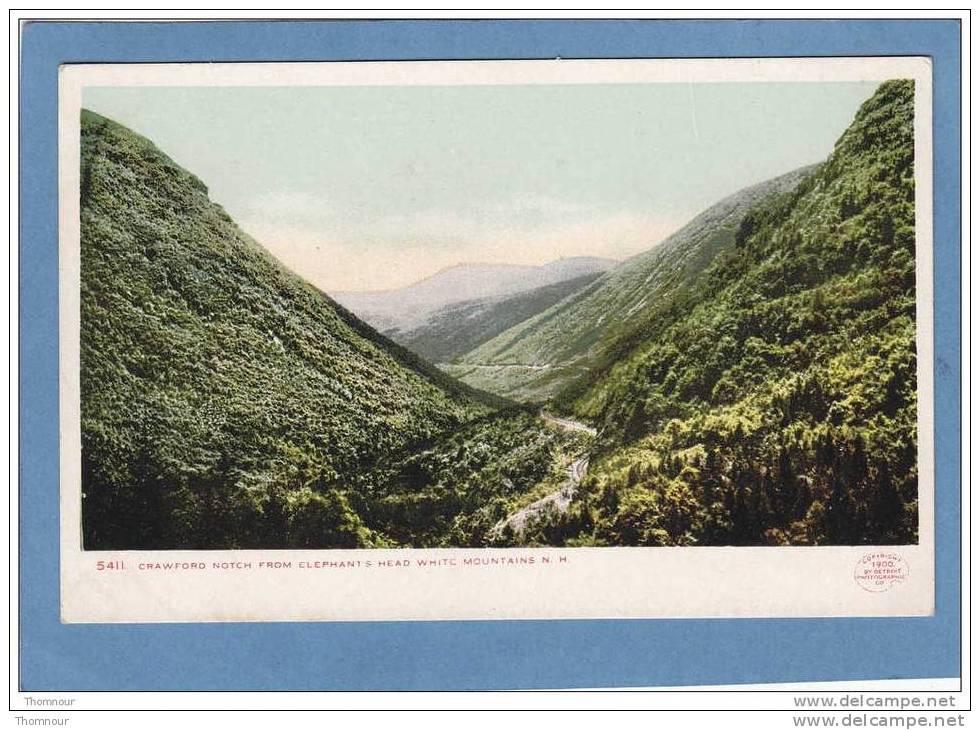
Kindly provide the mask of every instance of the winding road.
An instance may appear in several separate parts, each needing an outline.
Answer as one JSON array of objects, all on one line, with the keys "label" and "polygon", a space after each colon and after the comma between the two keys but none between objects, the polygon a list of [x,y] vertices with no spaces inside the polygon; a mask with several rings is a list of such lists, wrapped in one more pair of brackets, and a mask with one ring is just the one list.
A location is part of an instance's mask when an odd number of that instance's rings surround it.
[{"label": "winding road", "polygon": [[[590,457],[584,455],[573,460],[566,467],[566,480],[559,489],[517,511],[495,525],[491,533],[492,537],[499,536],[507,526],[517,535],[522,535],[529,523],[548,513],[560,514],[568,510],[577,488],[587,472]],[[598,434],[595,429],[583,423],[570,419],[554,416],[542,410],[539,415],[546,422],[568,430],[584,432],[592,436]]]}]

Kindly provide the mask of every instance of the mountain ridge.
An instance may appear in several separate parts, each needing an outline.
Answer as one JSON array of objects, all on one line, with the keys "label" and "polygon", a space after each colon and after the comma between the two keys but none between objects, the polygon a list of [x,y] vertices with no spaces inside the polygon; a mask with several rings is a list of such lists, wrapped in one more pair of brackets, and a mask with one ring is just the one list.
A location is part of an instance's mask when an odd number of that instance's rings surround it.
[{"label": "mountain ridge", "polygon": [[454,381],[411,352],[385,338],[279,262],[208,198],[205,186],[146,139],[86,109],[81,114],[81,410],[84,537],[86,548],[274,546],[288,539],[289,529],[275,529],[267,514],[272,509],[300,536],[317,520],[332,522],[317,544],[370,544],[375,538],[350,509],[343,483],[382,455],[455,429],[503,402]]},{"label": "mountain ridge", "polygon": [[388,290],[374,291],[330,291],[330,296],[380,331],[388,333],[415,329],[423,325],[435,312],[448,305],[485,298],[514,295],[588,274],[605,271],[619,263],[610,259],[583,256],[560,259],[538,266],[514,264],[456,264],[406,286]]},{"label": "mountain ridge", "polygon": [[674,294],[615,345],[606,368],[583,387],[565,389],[560,399],[567,411],[594,422],[601,432],[588,475],[567,517],[549,527],[551,542],[600,545],[881,545],[917,543],[919,501],[916,336],[914,81],[894,80],[883,83],[862,106],[825,161],[788,194],[772,198],[749,211],[739,225],[734,247],[721,253],[693,283]]},{"label": "mountain ridge", "polygon": [[719,252],[732,244],[742,215],[765,198],[791,190],[814,166],[808,166],[748,187],[715,203],[657,245],[628,259],[593,282],[542,312],[501,333],[458,359],[447,371],[476,387],[518,399],[547,400],[568,384],[596,366],[593,360],[610,338],[610,331],[627,327],[642,316],[644,308],[662,299],[699,274]]},{"label": "mountain ridge", "polygon": [[561,257],[540,265],[530,264],[517,264],[483,261],[463,261],[446,266],[414,282],[402,286],[377,289],[331,289],[329,295],[338,294],[342,295],[359,294],[369,295],[382,294],[388,294],[421,285],[455,271],[483,270],[520,271],[539,271],[559,268],[564,264],[572,264],[581,263],[587,266],[592,265],[614,267],[619,265],[622,261],[605,257],[581,255],[575,256]]},{"label": "mountain ridge", "polygon": [[406,331],[389,331],[388,335],[394,340],[436,364],[449,363],[510,327],[523,321],[593,282],[600,274],[595,272],[526,291],[447,304],[436,310],[421,325]]}]

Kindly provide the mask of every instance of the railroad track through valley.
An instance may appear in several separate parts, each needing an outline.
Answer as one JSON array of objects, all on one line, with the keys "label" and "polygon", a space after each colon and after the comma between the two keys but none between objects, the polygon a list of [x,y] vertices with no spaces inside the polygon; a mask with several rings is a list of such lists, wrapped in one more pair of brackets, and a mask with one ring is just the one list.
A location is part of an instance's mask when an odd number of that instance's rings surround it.
[{"label": "railroad track through valley", "polygon": [[[515,535],[522,535],[529,524],[548,514],[561,514],[567,511],[581,482],[588,470],[589,458],[587,454],[573,459],[566,467],[566,478],[560,488],[508,516],[495,525],[491,532],[491,537],[499,537],[508,526]],[[583,432],[593,437],[597,435],[596,429],[584,423],[572,419],[555,416],[543,410],[539,414],[540,418],[547,423],[572,431]]]}]

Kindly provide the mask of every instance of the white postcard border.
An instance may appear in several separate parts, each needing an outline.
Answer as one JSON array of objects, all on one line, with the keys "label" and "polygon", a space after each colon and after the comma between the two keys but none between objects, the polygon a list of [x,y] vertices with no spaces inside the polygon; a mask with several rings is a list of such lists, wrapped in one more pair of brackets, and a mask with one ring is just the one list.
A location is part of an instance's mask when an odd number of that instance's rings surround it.
[{"label": "white postcard border", "polygon": [[[934,501],[932,203],[932,68],[928,57],[872,58],[482,61],[219,64],[99,64],[62,66],[59,87],[59,174],[61,566],[61,617],[63,622],[138,622],[755,617],[921,616],[934,612]],[[577,84],[887,80],[891,78],[915,79],[915,122],[918,433],[920,543],[914,546],[776,547],[425,549],[206,551],[81,551],[81,520],[79,314],[79,116],[83,86]],[[854,576],[859,561],[872,554],[887,554],[903,563],[907,578],[883,592],[867,591]],[[125,567],[98,570],[100,561]],[[205,567],[165,568],[169,565],[201,564]],[[262,565],[289,562],[289,568]]]}]

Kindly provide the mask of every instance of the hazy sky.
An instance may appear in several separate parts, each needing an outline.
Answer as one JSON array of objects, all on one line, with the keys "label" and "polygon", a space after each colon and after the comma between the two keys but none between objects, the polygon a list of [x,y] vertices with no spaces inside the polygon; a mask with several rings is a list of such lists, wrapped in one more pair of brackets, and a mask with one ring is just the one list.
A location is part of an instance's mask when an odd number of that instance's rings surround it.
[{"label": "hazy sky", "polygon": [[664,83],[636,85],[365,87],[87,87],[82,104],[145,135],[209,186],[212,199],[223,205],[238,223],[292,268],[325,290],[379,289],[405,285],[458,262],[544,263],[562,256],[593,255],[621,259],[651,247],[709,205],[743,187],[825,158],[875,83]]}]

